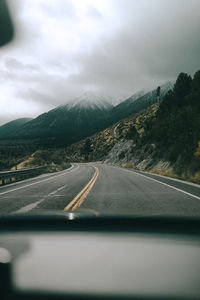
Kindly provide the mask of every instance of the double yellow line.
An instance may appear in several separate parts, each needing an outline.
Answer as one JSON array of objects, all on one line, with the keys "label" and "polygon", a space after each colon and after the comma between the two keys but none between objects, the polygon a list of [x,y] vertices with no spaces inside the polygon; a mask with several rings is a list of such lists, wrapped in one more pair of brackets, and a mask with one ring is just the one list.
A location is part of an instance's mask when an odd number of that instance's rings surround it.
[{"label": "double yellow line", "polygon": [[99,174],[99,170],[94,165],[93,167],[95,170],[95,172],[92,178],[87,184],[77,195],[64,209],[64,211],[72,210],[73,211],[79,207],[81,207],[80,206],[91,190],[96,181]]}]

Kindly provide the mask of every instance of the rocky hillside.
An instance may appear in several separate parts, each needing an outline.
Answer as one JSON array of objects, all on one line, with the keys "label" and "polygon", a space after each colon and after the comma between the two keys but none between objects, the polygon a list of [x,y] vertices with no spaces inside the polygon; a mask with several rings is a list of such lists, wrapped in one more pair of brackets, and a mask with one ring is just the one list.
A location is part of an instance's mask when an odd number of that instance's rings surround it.
[{"label": "rocky hillside", "polygon": [[[125,164],[131,161],[128,156],[128,152],[134,147],[134,141],[136,137],[138,138],[143,135],[145,122],[155,117],[157,111],[160,103],[156,103],[138,113],[126,118],[102,131],[78,142],[66,148],[66,155],[68,160],[75,161],[104,161],[112,163],[121,164]],[[119,144],[119,149],[116,154],[115,148],[118,148]],[[124,156],[122,155],[126,148],[127,150]],[[122,143],[124,146],[121,148]]]},{"label": "rocky hillside", "polygon": [[67,148],[66,153],[68,159],[79,161],[85,161],[100,160],[106,163],[116,164],[127,167],[132,167],[141,170],[146,170],[154,172],[200,183],[200,81],[200,70],[192,77],[182,72],[178,77],[174,86],[164,97],[162,101],[147,108],[138,113],[131,116],[120,121],[103,131]]},{"label": "rocky hillside", "polygon": [[140,112],[122,120],[119,122],[91,136],[69,146],[65,148],[44,150],[38,150],[32,154],[25,157],[25,160],[18,164],[18,168],[35,166],[45,164],[62,165],[71,162],[78,162],[99,161],[126,166],[133,160],[132,149],[134,149],[135,137],[140,137],[144,132],[144,123],[155,116],[159,106],[159,102]]}]

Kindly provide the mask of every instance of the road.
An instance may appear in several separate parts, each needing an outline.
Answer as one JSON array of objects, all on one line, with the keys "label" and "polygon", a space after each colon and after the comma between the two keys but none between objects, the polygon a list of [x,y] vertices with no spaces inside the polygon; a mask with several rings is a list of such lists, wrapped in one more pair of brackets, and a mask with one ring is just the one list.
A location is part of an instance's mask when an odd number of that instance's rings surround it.
[{"label": "road", "polygon": [[119,127],[120,123],[118,124],[114,127],[113,133],[114,137],[117,137],[117,128]]},{"label": "road", "polygon": [[154,214],[177,215],[185,215],[200,216],[200,186],[170,179],[155,175],[122,168],[115,167],[103,164],[97,163],[80,164],[74,163],[71,168],[57,173],[46,174],[30,179],[0,187],[0,214],[6,214],[20,212],[26,212],[43,209],[47,210],[75,210],[79,208],[94,210],[100,212],[123,212],[127,211],[136,214],[141,214],[145,215]]}]

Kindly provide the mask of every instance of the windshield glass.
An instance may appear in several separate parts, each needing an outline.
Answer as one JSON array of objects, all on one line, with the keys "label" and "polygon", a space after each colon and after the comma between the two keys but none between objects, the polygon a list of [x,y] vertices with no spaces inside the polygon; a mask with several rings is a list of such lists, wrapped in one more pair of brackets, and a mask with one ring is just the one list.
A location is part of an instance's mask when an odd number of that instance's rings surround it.
[{"label": "windshield glass", "polygon": [[13,213],[65,212],[78,211],[98,215],[102,213],[117,214],[179,216],[200,216],[200,57],[200,0],[61,0],[57,1],[41,0],[9,0],[7,2],[14,28],[14,38],[0,49],[0,215],[7,215]]}]

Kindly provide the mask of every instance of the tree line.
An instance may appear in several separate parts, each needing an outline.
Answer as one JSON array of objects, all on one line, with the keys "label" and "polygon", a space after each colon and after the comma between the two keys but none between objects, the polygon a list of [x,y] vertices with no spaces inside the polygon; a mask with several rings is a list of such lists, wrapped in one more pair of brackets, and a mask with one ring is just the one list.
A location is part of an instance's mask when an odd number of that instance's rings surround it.
[{"label": "tree line", "polygon": [[200,161],[198,153],[198,143],[200,140],[200,71],[198,71],[194,74],[193,78],[186,73],[180,73],[178,76],[174,86],[164,97],[159,107],[156,117],[145,123],[145,132],[142,138],[142,144],[149,143],[155,143],[158,150],[158,157],[169,161],[173,163],[177,173],[182,173],[187,168],[194,172],[200,169]]}]

